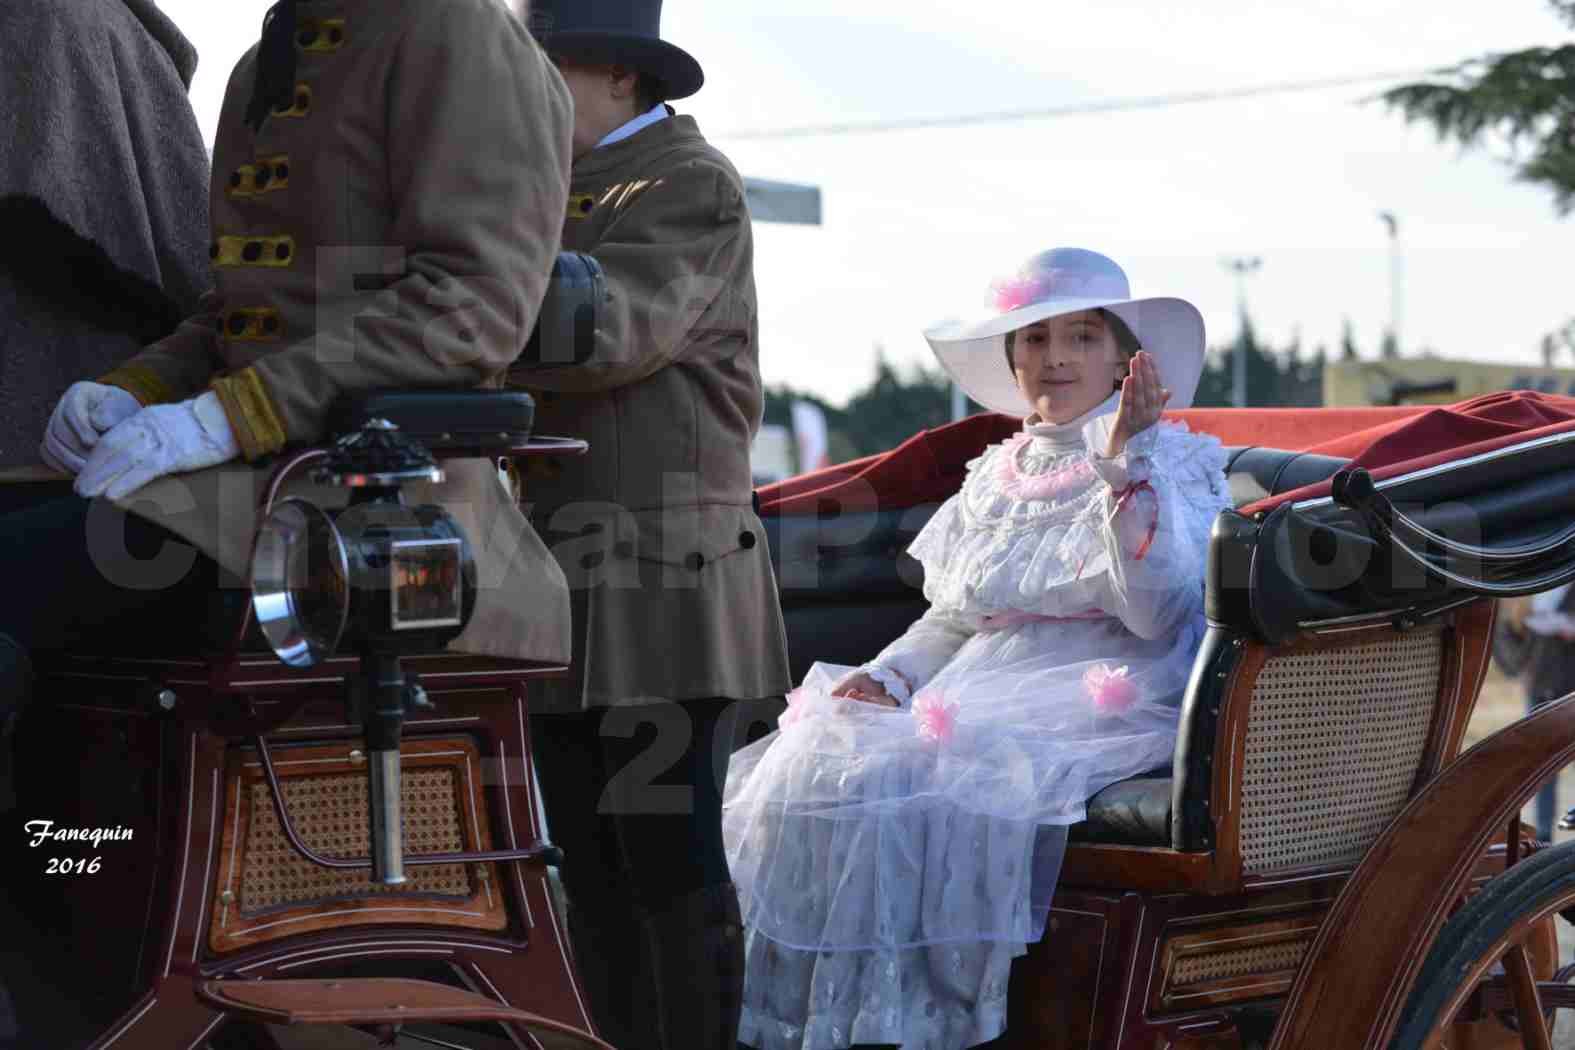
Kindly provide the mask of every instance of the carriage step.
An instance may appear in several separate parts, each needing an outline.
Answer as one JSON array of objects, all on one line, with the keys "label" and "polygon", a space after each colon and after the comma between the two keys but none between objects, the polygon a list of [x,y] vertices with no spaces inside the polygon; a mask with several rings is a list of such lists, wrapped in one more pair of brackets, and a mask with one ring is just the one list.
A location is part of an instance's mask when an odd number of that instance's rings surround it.
[{"label": "carriage step", "polygon": [[423,980],[384,978],[351,978],[347,979],[211,980],[198,984],[197,996],[235,1018],[265,1024],[397,1025],[418,1022],[499,1021],[519,1024],[536,1037],[546,1050],[611,1050],[609,1046],[590,1034],[564,1024],[461,989]]}]

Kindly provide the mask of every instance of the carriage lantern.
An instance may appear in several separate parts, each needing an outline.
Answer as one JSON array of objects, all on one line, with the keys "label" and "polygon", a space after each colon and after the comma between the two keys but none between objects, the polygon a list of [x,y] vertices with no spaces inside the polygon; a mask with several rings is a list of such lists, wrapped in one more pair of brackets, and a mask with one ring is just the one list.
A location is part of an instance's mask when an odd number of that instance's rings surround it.
[{"label": "carriage lantern", "polygon": [[360,673],[347,677],[349,717],[364,724],[369,763],[373,872],[376,881],[390,886],[404,882],[401,834],[400,734],[406,709],[427,704],[420,686],[401,667],[401,656],[439,650],[463,631],[476,604],[476,569],[462,529],[442,507],[406,505],[401,486],[415,482],[441,482],[444,474],[428,451],[384,419],[374,419],[337,440],[311,478],[314,482],[351,489],[348,505],[335,512],[299,498],[284,499],[268,512],[259,529],[251,563],[253,607],[259,628],[279,659],[292,667],[310,667],[342,650],[360,655]]}]

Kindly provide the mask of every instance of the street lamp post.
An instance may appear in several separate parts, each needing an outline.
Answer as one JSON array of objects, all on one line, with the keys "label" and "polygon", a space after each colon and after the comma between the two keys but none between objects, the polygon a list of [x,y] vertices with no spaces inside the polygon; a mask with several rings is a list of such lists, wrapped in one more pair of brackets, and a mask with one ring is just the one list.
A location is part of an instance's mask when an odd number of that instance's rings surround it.
[{"label": "street lamp post", "polygon": [[1263,263],[1260,257],[1235,256],[1222,259],[1223,265],[1236,276],[1240,325],[1237,350],[1234,355],[1232,401],[1235,407],[1247,407],[1247,344],[1248,318],[1245,285],[1245,278],[1259,269]]},{"label": "street lamp post", "polygon": [[1394,213],[1387,211],[1379,212],[1379,217],[1387,228],[1390,241],[1390,324],[1391,346],[1398,357],[1401,352],[1401,252],[1398,234],[1398,222]]}]

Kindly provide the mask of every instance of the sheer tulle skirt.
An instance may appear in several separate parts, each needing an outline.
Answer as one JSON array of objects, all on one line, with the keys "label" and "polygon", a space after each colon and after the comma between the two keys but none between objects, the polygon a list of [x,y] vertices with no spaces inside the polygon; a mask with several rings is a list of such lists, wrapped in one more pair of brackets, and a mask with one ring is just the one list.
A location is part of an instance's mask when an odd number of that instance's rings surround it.
[{"label": "sheer tulle skirt", "polygon": [[1144,642],[1112,620],[1029,624],[974,636],[904,710],[882,708],[829,695],[848,668],[817,663],[793,697],[781,729],[732,757],[725,798],[724,835],[748,934],[748,964],[743,1042],[768,1050],[817,1050],[870,1041],[944,1050],[989,1040],[1004,1027],[1006,978],[1011,959],[1042,936],[1069,825],[1083,819],[1086,799],[1103,786],[1166,763],[1173,752],[1178,700],[1190,669],[1196,631],[1165,642]]}]

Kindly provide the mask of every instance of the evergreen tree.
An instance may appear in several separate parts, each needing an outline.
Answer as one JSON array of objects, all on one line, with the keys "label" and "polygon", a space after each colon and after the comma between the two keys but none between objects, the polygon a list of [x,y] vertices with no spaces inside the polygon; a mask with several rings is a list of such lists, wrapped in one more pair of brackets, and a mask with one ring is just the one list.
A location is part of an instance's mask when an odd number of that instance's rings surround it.
[{"label": "evergreen tree", "polygon": [[[1383,100],[1400,111],[1408,121],[1422,120],[1432,125],[1442,139],[1452,139],[1467,147],[1478,146],[1487,135],[1500,135],[1518,155],[1514,161],[1517,179],[1552,189],[1556,209],[1561,216],[1575,210],[1575,42],[1471,58],[1442,73],[1443,80],[1406,84],[1384,93]],[[1559,17],[1575,29],[1575,0],[1549,0]]]},{"label": "evergreen tree", "polygon": [[1322,348],[1310,359],[1302,357],[1298,336],[1285,349],[1277,351],[1260,343],[1252,326],[1248,322],[1241,337],[1229,346],[1211,348],[1206,352],[1205,364],[1193,402],[1196,407],[1230,407],[1233,402],[1235,355],[1244,340],[1246,344],[1247,402],[1249,407],[1317,406],[1322,404],[1322,377],[1327,355]]},{"label": "evergreen tree", "polygon": [[1353,361],[1359,358],[1358,350],[1354,338],[1353,325],[1347,316],[1343,319],[1341,360],[1346,361]]}]

